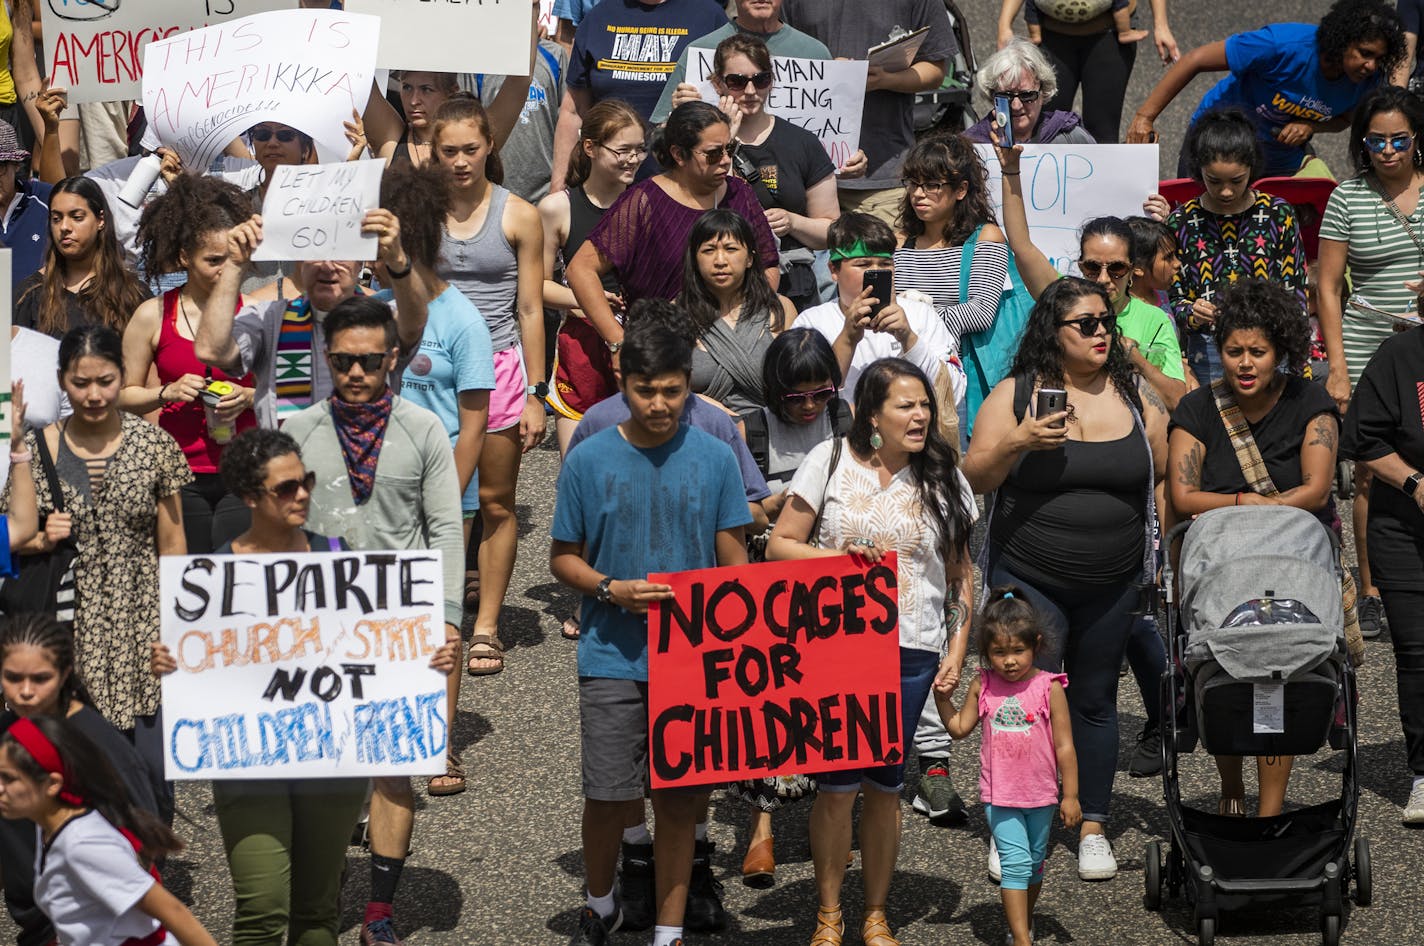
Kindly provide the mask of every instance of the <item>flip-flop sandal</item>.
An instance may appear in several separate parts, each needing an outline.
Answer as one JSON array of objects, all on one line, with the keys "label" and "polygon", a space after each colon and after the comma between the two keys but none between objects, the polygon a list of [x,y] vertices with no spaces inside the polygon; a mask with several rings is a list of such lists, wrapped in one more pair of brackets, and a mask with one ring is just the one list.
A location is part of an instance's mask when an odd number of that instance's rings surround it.
[{"label": "flip-flop sandal", "polygon": [[[446,754],[446,771],[444,775],[430,778],[427,782],[427,793],[433,797],[448,796],[464,792],[467,788],[465,773],[461,764],[453,755]],[[437,779],[443,779],[445,784],[437,784]]]},{"label": "flip-flop sandal", "polygon": [[[487,634],[473,634],[470,640],[470,649],[467,660],[467,673],[472,676],[481,676],[498,674],[504,669],[505,653],[503,646],[495,636]],[[497,665],[490,667],[472,667],[470,662],[475,660],[497,661]],[[488,647],[493,653],[475,653],[475,647]]]},{"label": "flip-flop sandal", "polygon": [[561,629],[561,635],[564,639],[572,641],[578,641],[581,633],[580,618],[576,615],[565,619],[562,624]]}]

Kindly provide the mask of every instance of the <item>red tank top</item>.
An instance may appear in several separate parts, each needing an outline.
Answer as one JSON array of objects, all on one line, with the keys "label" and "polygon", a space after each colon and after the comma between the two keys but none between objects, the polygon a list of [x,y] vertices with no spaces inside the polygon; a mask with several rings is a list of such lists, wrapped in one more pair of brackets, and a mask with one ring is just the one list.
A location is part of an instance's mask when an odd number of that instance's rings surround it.
[{"label": "red tank top", "polygon": [[[224,380],[249,388],[256,386],[251,374],[235,379],[216,368],[211,368],[197,359],[192,341],[182,336],[177,329],[180,287],[166,291],[162,298],[162,316],[160,334],[154,357],[154,363],[160,383],[166,384],[177,380],[186,374],[197,374],[212,380]],[[159,426],[176,440],[194,473],[216,473],[223,446],[213,441],[208,431],[205,413],[201,398],[189,403],[173,402],[164,405],[159,416]],[[237,418],[235,429],[239,432],[256,426],[255,414],[250,408]]]}]

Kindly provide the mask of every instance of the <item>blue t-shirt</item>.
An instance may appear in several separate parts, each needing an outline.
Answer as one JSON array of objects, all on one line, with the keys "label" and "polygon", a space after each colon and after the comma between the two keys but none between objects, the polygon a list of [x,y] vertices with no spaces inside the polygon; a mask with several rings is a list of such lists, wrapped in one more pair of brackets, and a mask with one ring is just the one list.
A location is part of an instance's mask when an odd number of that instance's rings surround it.
[{"label": "blue t-shirt", "polygon": [[449,435],[452,448],[459,433],[459,393],[478,390],[493,390],[496,386],[489,329],[475,306],[454,285],[448,287],[427,306],[427,321],[419,347],[402,374],[401,397],[436,414]]},{"label": "blue t-shirt", "polygon": [[613,96],[629,102],[644,118],[650,117],[679,57],[690,42],[728,23],[724,9],[713,0],[667,0],[653,7],[634,0],[604,0],[586,14],[577,29],[571,53],[567,85],[590,91],[594,103]]},{"label": "blue t-shirt", "polygon": [[601,0],[554,0],[552,7],[552,15],[562,20],[567,21],[576,27]]},{"label": "blue t-shirt", "polygon": [[[772,494],[747,446],[730,417],[725,412],[692,394],[687,399],[680,422],[708,433],[729,446],[732,450],[742,475],[747,502],[759,502]],[[586,439],[599,432],[628,420],[632,414],[623,394],[616,394],[592,406],[583,416],[570,440],[569,451]]]},{"label": "blue t-shirt", "polygon": [[1230,74],[1206,93],[1192,118],[1193,122],[1212,108],[1238,106],[1252,116],[1265,154],[1267,175],[1290,175],[1298,171],[1305,159],[1304,147],[1280,145],[1272,132],[1294,121],[1322,122],[1352,111],[1358,102],[1384,79],[1380,74],[1358,85],[1344,76],[1331,81],[1323,75],[1316,44],[1317,26],[1297,23],[1277,23],[1258,30],[1232,35],[1224,42]]},{"label": "blue t-shirt", "polygon": [[[748,525],[750,520],[736,463],[726,445],[698,429],[680,425],[669,442],[651,449],[640,449],[627,442],[615,426],[588,438],[589,449],[568,452],[559,479],[552,534],[554,540],[583,544],[585,561],[594,569],[617,580],[641,579],[652,573],[712,568],[717,565],[715,541],[718,531]],[[647,680],[647,619],[585,595],[581,606],[577,672],[584,677]]]}]

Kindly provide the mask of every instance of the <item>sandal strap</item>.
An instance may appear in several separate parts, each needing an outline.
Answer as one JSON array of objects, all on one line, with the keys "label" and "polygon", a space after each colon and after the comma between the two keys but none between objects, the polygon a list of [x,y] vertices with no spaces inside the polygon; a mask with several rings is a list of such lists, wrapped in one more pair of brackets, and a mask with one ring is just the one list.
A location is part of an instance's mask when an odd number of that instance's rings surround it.
[{"label": "sandal strap", "polygon": [[[488,647],[498,654],[502,656],[505,651],[503,646],[499,639],[494,635],[483,633],[480,633],[471,635],[470,642],[470,648],[481,646]],[[483,657],[486,659],[492,659],[491,655],[474,655]]]},{"label": "sandal strap", "polygon": [[888,924],[885,912],[883,907],[867,907],[864,915],[862,931],[862,939],[866,946],[900,946],[899,941],[894,937]]},{"label": "sandal strap", "polygon": [[828,910],[822,908],[817,911],[817,925],[809,946],[841,946],[843,939],[845,925],[842,912],[839,908]]}]

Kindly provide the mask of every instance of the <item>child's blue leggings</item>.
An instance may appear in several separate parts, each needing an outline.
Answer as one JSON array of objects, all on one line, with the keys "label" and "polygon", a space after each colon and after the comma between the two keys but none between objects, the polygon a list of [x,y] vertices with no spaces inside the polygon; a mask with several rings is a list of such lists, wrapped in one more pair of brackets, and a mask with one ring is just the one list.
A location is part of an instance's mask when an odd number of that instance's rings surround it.
[{"label": "child's blue leggings", "polygon": [[1017,808],[996,806],[985,804],[985,813],[1000,859],[1002,879],[1001,889],[1026,890],[1032,885],[1041,883],[1052,821],[1057,805],[1034,808]]}]

